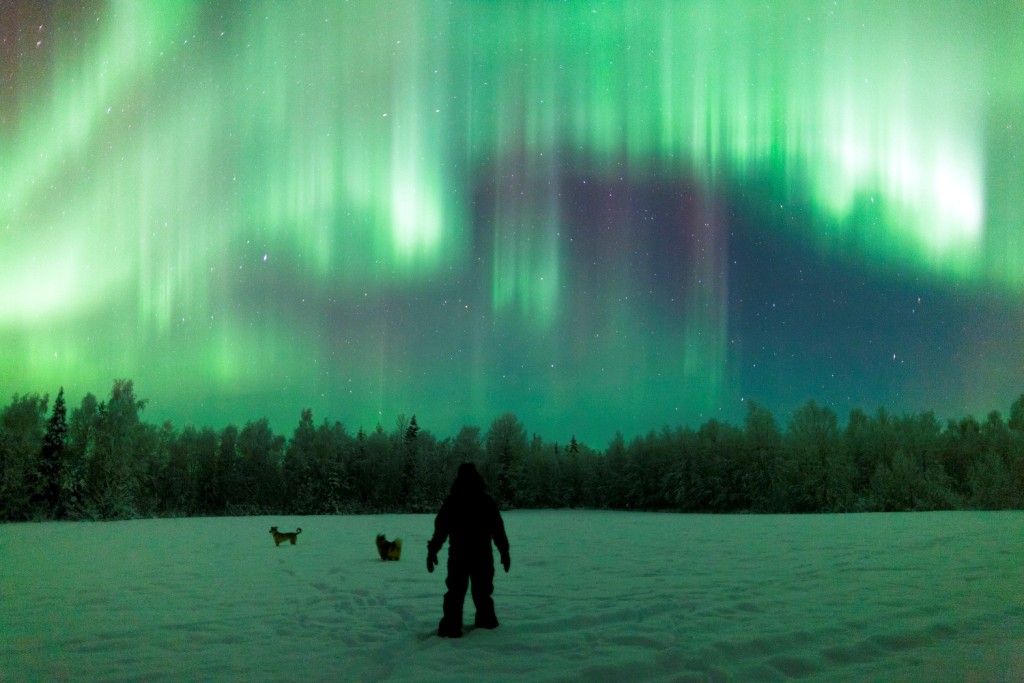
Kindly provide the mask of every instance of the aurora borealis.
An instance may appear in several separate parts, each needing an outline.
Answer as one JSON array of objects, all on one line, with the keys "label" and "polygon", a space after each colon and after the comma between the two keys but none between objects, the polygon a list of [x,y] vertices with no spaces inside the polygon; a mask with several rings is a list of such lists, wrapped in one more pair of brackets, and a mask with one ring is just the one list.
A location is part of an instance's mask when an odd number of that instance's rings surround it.
[{"label": "aurora borealis", "polygon": [[440,436],[514,411],[530,432],[603,446],[617,429],[630,436],[666,425],[742,419],[748,398],[770,407],[779,418],[812,397],[844,417],[850,409],[935,410],[939,417],[1004,410],[1024,389],[1024,13],[1016,0],[883,2],[572,1],[134,2],[52,3],[4,0],[0,12],[0,391],[54,393],[63,384],[72,406],[86,392],[105,393],[115,377],[132,378],[150,419],[218,426],[266,417],[287,434],[304,408],[356,430],[411,414]]}]

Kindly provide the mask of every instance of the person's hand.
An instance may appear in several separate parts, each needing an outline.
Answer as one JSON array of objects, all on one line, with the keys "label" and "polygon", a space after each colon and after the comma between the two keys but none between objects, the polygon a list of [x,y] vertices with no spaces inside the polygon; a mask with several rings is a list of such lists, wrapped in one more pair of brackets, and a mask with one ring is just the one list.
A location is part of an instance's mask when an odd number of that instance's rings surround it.
[{"label": "person's hand", "polygon": [[438,560],[436,552],[428,549],[427,562],[427,568],[428,572],[432,573],[434,571],[434,567],[438,564]]},{"label": "person's hand", "polygon": [[501,553],[501,563],[503,567],[505,572],[508,573],[510,566],[510,557],[508,552],[503,552],[505,553]]}]

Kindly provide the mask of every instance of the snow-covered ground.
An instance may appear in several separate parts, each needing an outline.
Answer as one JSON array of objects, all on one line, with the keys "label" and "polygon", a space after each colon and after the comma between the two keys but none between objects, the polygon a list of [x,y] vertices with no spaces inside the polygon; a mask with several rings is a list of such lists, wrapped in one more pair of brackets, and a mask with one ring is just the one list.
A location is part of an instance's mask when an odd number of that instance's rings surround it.
[{"label": "snow-covered ground", "polygon": [[[0,527],[0,674],[1,681],[528,681],[779,681],[793,678],[826,681],[1024,681],[1024,513],[934,513],[800,516],[715,516],[573,511],[517,511],[504,514],[512,548],[512,573],[495,576],[495,599],[501,627],[494,631],[476,630],[455,641],[432,636],[441,613],[446,549],[434,574],[425,570],[425,543],[432,530],[432,515],[173,519],[101,523],[8,524]],[[377,532],[405,539],[402,561],[382,563],[373,544]],[[268,530],[273,523],[285,530],[304,528],[297,544],[275,547]],[[472,601],[467,597],[466,620],[472,622]]]}]

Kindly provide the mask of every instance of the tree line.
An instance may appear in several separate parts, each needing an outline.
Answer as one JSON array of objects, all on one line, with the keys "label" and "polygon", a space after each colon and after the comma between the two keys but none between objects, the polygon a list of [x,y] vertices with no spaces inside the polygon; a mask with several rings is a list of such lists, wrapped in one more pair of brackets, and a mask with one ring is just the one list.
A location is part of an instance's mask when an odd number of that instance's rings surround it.
[{"label": "tree line", "polygon": [[59,519],[118,519],[161,516],[281,514],[343,514],[435,511],[447,493],[460,462],[476,462],[502,508],[590,508],[719,513],[791,513],[968,509],[1021,509],[1024,505],[1024,394],[1011,405],[1008,421],[994,410],[981,422],[970,416],[941,423],[932,412],[909,415],[853,410],[842,427],[833,411],[810,400],[791,414],[783,426],[767,408],[750,401],[742,427],[712,419],[697,427],[667,427],[627,441],[619,432],[602,452],[578,442],[574,436],[560,444],[532,435],[512,412],[496,417],[485,433],[477,426],[464,426],[454,437],[438,438],[413,417],[398,416],[393,427],[351,433],[340,421],[316,423],[310,410],[303,410],[291,437],[274,434],[266,419],[223,428],[148,424],[141,417],[147,402],[137,398],[132,380],[116,380],[104,402],[89,393],[69,415],[61,388],[50,409],[48,395],[15,395],[0,414],[0,519],[11,521]]}]

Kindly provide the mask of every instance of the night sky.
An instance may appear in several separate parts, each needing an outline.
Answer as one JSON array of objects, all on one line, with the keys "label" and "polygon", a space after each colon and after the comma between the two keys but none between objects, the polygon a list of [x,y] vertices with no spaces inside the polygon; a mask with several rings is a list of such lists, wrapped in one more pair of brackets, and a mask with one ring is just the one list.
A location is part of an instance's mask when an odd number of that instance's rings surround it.
[{"label": "night sky", "polygon": [[149,420],[222,427],[268,417],[275,431],[290,434],[303,408],[356,429],[392,428],[401,413],[442,437],[512,410],[532,434],[603,448],[617,430],[627,436],[716,418],[740,424],[748,399],[766,405],[783,424],[791,411],[811,398],[845,418],[850,409],[935,412],[940,419],[1003,411],[1024,389],[1024,12],[1019,1],[865,1],[405,2],[48,2],[0,0],[0,392],[54,394],[63,385],[73,408],[87,391],[105,397],[115,378],[132,378]]}]

